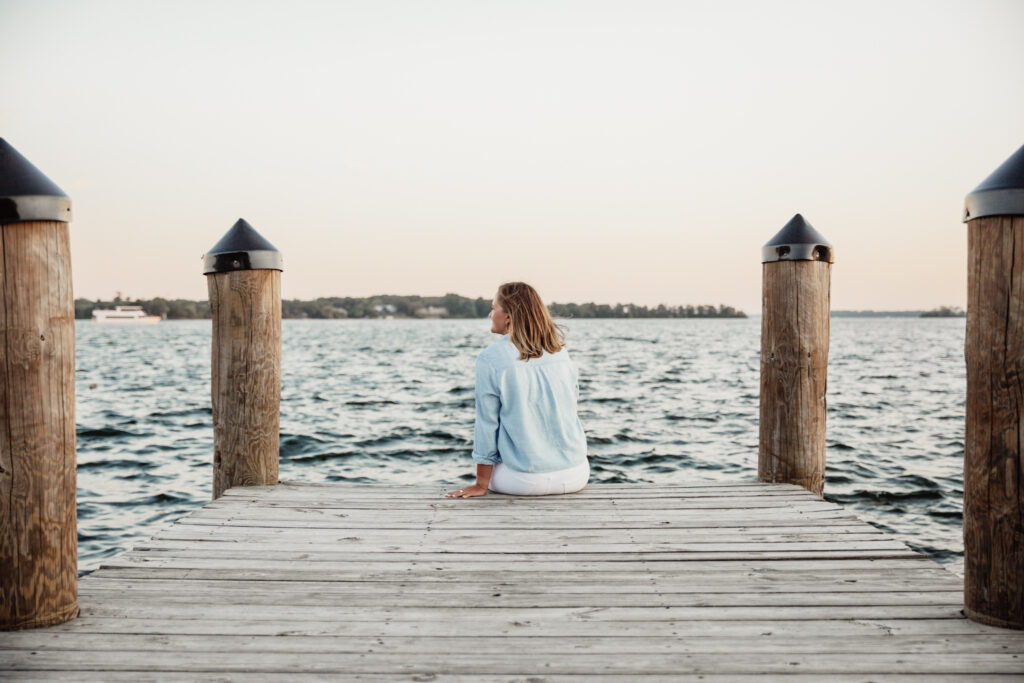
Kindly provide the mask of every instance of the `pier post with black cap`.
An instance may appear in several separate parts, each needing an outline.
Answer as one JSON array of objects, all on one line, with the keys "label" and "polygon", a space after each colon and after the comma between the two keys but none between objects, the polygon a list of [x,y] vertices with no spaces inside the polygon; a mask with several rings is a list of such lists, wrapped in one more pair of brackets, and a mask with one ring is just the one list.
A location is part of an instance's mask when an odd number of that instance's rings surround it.
[{"label": "pier post with black cap", "polygon": [[820,497],[823,493],[825,471],[826,388],[829,341],[830,279],[833,250],[828,241],[798,213],[762,249],[763,276],[758,477],[760,481],[793,483],[802,486]]},{"label": "pier post with black cap", "polygon": [[995,626],[1024,629],[1024,145],[967,196],[963,222],[967,223],[968,253],[968,298],[965,346],[967,376],[964,486],[965,614],[973,620]]},{"label": "pier post with black cap", "polygon": [[77,616],[77,557],[74,304],[72,295],[69,232],[71,200],[62,190],[4,140],[0,138],[0,630],[36,628],[65,622]]},{"label": "pier post with black cap", "polygon": [[283,264],[282,254],[244,220],[240,219],[204,257],[204,273],[207,277],[212,320],[211,394],[214,435],[213,499],[218,498],[225,490],[234,486],[274,485],[278,483],[279,457],[279,424],[281,381],[281,304],[280,281]]}]

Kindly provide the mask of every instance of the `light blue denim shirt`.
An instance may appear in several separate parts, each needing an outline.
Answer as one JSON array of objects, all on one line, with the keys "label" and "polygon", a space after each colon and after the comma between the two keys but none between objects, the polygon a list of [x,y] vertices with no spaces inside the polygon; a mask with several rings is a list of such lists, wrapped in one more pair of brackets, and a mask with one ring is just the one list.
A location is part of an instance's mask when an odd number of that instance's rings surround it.
[{"label": "light blue denim shirt", "polygon": [[586,437],[577,414],[578,387],[578,372],[566,349],[537,358],[519,360],[519,351],[506,334],[479,354],[476,363],[476,415],[473,460],[479,464],[495,464],[500,462],[511,469],[523,472],[543,473],[565,469],[581,464],[587,457]]}]

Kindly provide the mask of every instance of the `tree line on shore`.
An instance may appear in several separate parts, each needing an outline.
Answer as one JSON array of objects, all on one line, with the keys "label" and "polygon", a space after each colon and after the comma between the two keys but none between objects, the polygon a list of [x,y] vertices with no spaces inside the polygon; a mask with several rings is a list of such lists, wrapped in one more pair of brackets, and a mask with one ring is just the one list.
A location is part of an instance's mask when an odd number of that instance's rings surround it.
[{"label": "tree line on shore", "polygon": [[941,306],[927,311],[917,310],[904,310],[900,311],[884,310],[832,310],[830,316],[834,318],[849,317],[871,317],[878,318],[901,317],[919,317],[923,318],[944,317],[965,317],[966,313],[962,308],[954,306]]},{"label": "tree line on shore", "polygon": [[966,317],[966,313],[962,308],[954,306],[940,306],[940,307],[927,311],[921,313],[920,317]]},{"label": "tree line on shore", "polygon": [[[437,297],[382,295],[367,297],[324,297],[306,301],[294,299],[282,301],[282,317],[288,319],[404,318],[440,318],[447,319],[486,318],[491,308],[491,300],[480,297],[474,299],[450,293]],[[598,304],[592,302],[583,304],[567,303],[552,303],[547,307],[555,318],[746,318],[745,313],[730,306],[695,305],[667,306],[663,304],[653,307],[630,304]],[[211,317],[209,302],[162,298],[129,300],[118,297],[110,301],[82,299],[75,299],[75,318],[90,319],[94,309],[111,309],[119,305],[141,306],[146,313],[172,319],[207,319]]]}]

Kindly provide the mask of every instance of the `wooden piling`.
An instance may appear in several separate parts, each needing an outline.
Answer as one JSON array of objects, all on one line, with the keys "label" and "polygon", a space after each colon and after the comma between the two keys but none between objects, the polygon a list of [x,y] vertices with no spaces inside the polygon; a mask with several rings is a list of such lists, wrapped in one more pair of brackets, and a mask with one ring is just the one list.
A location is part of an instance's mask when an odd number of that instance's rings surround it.
[{"label": "wooden piling", "polygon": [[65,193],[8,144],[0,138],[0,630],[35,628],[64,622],[77,616],[76,441],[74,410],[75,336],[69,239],[70,200]]},{"label": "wooden piling", "polygon": [[763,277],[758,477],[760,481],[798,484],[820,497],[823,493],[825,470],[826,389],[829,336],[831,245],[798,213],[763,249]]},{"label": "wooden piling", "polygon": [[279,424],[281,377],[281,305],[280,282],[282,259],[280,253],[244,220],[240,219],[204,258],[204,272],[207,276],[213,325],[211,367],[211,390],[214,436],[213,499],[217,498],[227,489],[234,486],[272,485],[278,482],[279,456]]},{"label": "wooden piling", "polygon": [[964,479],[965,613],[973,620],[991,625],[1024,629],[1024,405],[1024,146],[967,197],[964,221],[968,223],[968,301],[965,355],[967,368],[967,389]]}]

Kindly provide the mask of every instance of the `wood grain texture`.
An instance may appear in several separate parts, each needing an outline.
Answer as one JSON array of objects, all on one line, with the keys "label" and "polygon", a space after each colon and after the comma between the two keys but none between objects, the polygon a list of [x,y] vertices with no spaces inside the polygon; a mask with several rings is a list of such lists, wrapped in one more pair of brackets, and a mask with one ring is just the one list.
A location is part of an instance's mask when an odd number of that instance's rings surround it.
[{"label": "wood grain texture", "polygon": [[966,339],[967,387],[964,488],[965,610],[971,618],[987,624],[1024,629],[1024,439],[1024,239],[1024,217],[996,217],[976,219],[968,223],[968,306]]},{"label": "wood grain texture", "polygon": [[762,481],[797,484],[819,496],[823,494],[825,465],[826,394],[829,341],[830,287],[831,264],[818,261],[780,261],[763,264],[763,280],[758,478]]},{"label": "wood grain texture", "polygon": [[[520,498],[492,494],[449,506],[441,486],[284,485],[235,489],[161,533],[144,547],[112,559],[81,582],[82,617],[68,624],[0,640],[0,678],[90,680],[200,680],[216,674],[222,680],[561,680],[679,680],[930,681],[1011,680],[1023,670],[1024,634],[972,622],[961,615],[961,579],[854,518],[838,524],[808,524],[806,509],[836,507],[795,486],[748,485],[748,502],[774,501],[778,524],[744,526],[718,520],[741,501],[728,492],[721,507],[692,509],[670,503],[708,501],[705,488],[662,487],[645,510],[616,509],[619,503],[637,502],[636,488],[594,485],[584,495]],[[358,501],[359,528],[298,529],[290,524],[300,516],[321,517],[323,501]],[[852,556],[868,536],[901,550],[865,557]],[[651,551],[654,547],[737,546],[730,552]],[[262,532],[240,522],[252,511],[259,511]],[[210,532],[207,540],[174,540],[195,530]],[[605,528],[578,528],[580,518],[606,522]],[[545,529],[509,520],[547,518]]]},{"label": "wood grain texture", "polygon": [[63,622],[77,615],[76,440],[74,413],[75,378],[74,317],[68,223],[47,221],[0,225],[0,630],[40,627]]},{"label": "wood grain texture", "polygon": [[281,321],[280,270],[251,270],[207,275],[213,327],[212,337],[211,386],[214,435],[213,499],[219,498],[225,490],[235,486],[273,485],[278,481],[279,455],[279,423],[281,380]]}]

